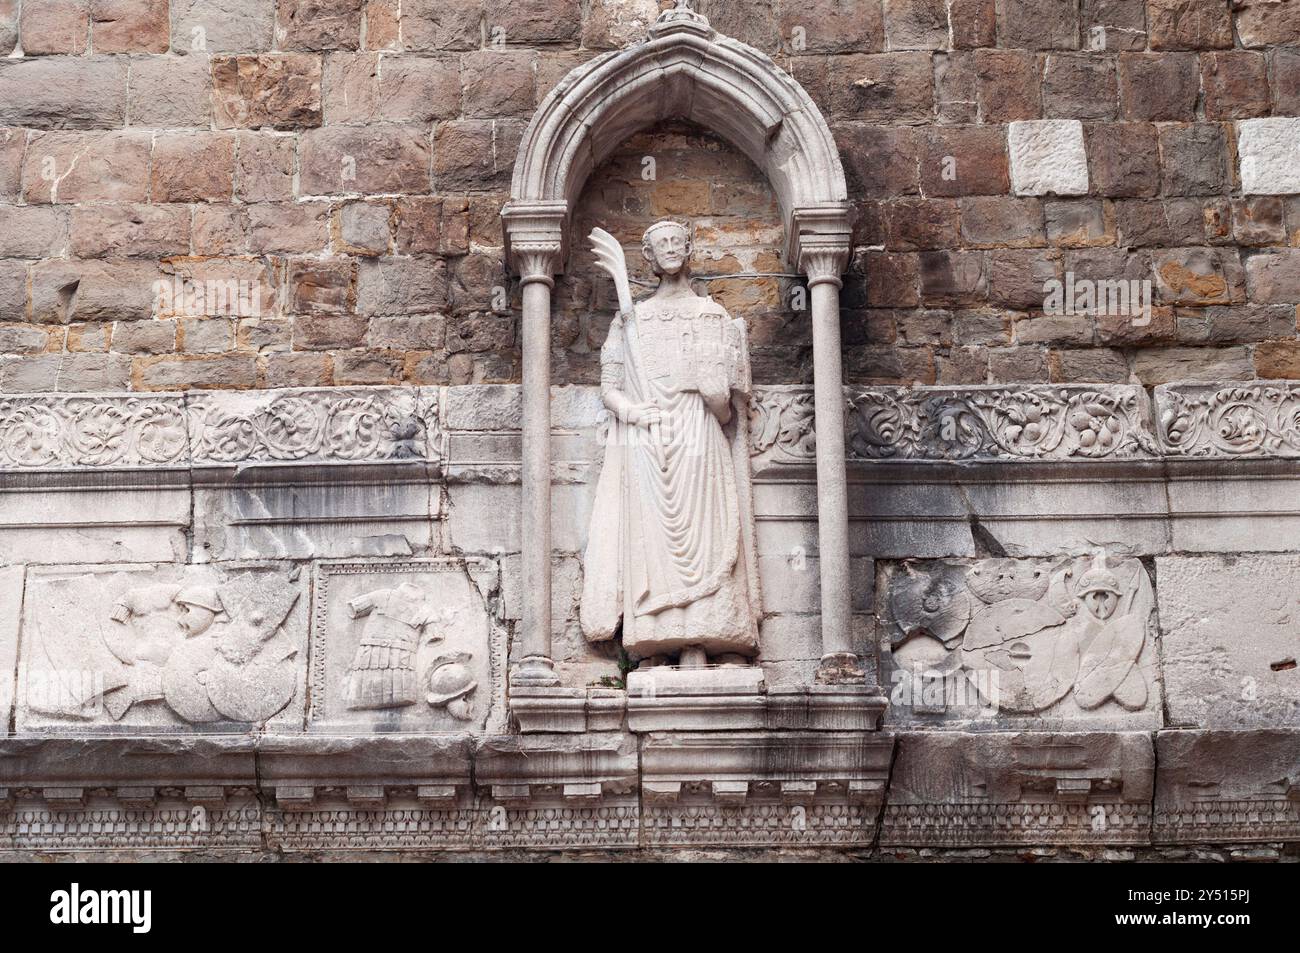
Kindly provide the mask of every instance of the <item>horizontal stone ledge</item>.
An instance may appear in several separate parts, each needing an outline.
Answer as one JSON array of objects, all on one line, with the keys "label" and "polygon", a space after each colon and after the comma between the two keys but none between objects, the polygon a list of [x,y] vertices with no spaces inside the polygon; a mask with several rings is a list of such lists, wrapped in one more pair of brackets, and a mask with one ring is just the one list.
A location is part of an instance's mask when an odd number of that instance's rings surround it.
[{"label": "horizontal stone ledge", "polygon": [[[10,472],[190,469],[423,462],[473,471],[515,465],[522,414],[518,384],[446,387],[354,387],[146,394],[41,394],[0,396],[0,457]],[[1179,459],[1300,458],[1300,381],[1172,384],[1155,387],[1154,400],[1141,386],[1124,384],[986,385],[959,387],[847,387],[845,393],[846,450],[852,466],[922,460],[943,463],[1068,461],[1083,463]],[[809,467],[816,462],[813,390],[804,384],[757,387],[750,406],[751,449],[757,470]],[[594,386],[552,387],[552,432],[559,461],[590,463],[609,418]]]},{"label": "horizontal stone ledge", "polygon": [[477,740],[456,734],[385,737],[220,736],[200,738],[20,738],[0,741],[0,850],[150,848],[457,850],[521,848],[552,850],[662,846],[864,846],[935,848],[1300,842],[1300,729],[1214,730],[1167,729],[1153,732],[1082,731],[766,733],[762,732],[493,736]]}]

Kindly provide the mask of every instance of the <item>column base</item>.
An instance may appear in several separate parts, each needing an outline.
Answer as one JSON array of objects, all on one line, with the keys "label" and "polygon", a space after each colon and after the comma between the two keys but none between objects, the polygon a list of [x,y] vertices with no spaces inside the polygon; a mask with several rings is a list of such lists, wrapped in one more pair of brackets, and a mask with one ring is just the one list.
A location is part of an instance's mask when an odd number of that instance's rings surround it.
[{"label": "column base", "polygon": [[518,662],[511,673],[509,681],[512,686],[545,687],[556,687],[560,685],[559,675],[554,670],[554,663],[549,657],[538,655],[525,657]]},{"label": "column base", "polygon": [[866,671],[857,655],[851,652],[826,654],[821,658],[815,681],[820,684],[853,684],[865,682]]}]

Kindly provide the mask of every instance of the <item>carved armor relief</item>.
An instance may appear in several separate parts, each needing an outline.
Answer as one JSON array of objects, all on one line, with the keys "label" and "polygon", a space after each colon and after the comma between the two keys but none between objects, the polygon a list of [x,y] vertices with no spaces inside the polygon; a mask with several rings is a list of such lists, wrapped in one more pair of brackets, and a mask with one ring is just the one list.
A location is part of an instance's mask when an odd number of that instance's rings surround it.
[{"label": "carved armor relief", "polygon": [[25,593],[17,704],[19,730],[74,727],[81,731],[121,731],[147,729],[242,730],[267,723],[300,726],[305,664],[306,601],[299,568],[264,565],[226,569],[215,566],[158,566],[146,565],[31,568]]},{"label": "carved armor relief", "polygon": [[321,562],[316,567],[312,629],[312,671],[308,726],[317,730],[434,731],[499,731],[503,718],[504,631],[498,623],[492,601],[498,578],[496,565],[488,561],[445,558],[424,560]]},{"label": "carved armor relief", "polygon": [[1160,687],[1156,672],[1155,605],[1150,577],[1138,559],[1108,557],[1101,551],[1092,556],[1033,559],[992,558],[975,561],[910,561],[886,567],[880,618],[883,676],[892,693],[888,717],[897,724],[952,722],[963,728],[1070,725],[1081,721],[1127,728],[1158,727],[1161,722]]}]

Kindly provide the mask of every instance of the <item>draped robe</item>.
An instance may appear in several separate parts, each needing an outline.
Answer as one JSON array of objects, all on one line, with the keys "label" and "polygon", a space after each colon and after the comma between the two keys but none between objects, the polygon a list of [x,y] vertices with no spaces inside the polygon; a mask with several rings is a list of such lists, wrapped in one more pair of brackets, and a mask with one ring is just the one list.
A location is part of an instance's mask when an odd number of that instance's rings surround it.
[{"label": "draped robe", "polygon": [[[743,322],[734,320],[710,297],[646,300],[615,319],[602,352],[602,392],[619,392],[630,404],[653,403],[661,410],[661,423],[654,431],[614,417],[598,484],[584,566],[585,576],[580,621],[589,641],[613,638],[621,618],[623,647],[633,659],[675,654],[687,646],[701,646],[710,656],[733,652],[749,658],[757,654],[759,600],[754,556],[748,442],[749,365]],[[692,321],[703,314],[731,340],[731,420],[724,427],[696,389],[699,363],[713,357],[690,343]]]}]

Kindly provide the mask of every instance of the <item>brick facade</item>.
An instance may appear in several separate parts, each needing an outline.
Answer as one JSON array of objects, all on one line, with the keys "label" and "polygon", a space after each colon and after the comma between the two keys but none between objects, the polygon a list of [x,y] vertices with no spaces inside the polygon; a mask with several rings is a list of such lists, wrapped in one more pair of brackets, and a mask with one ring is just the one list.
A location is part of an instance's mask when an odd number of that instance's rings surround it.
[{"label": "brick facade", "polygon": [[[37,4],[0,1],[0,140],[0,391],[158,390],[364,384],[455,384],[519,381],[518,287],[507,280],[499,219],[517,145],[535,106],[572,66],[642,35],[659,8],[657,0],[58,0]],[[768,53],[806,87],[831,124],[844,161],[857,222],[843,311],[845,378],[855,383],[1140,382],[1300,377],[1300,195],[1259,192],[1254,155],[1238,155],[1244,122],[1300,114],[1300,11],[1295,0],[698,0],[715,27]],[[594,383],[613,290],[592,268],[583,237],[597,222],[629,242],[657,216],[693,216],[705,274],[782,273],[780,216],[760,172],[727,143],[687,126],[665,125],[628,141],[592,176],[574,221],[571,268],[557,285],[553,366],[557,383]],[[767,384],[811,380],[806,301],[795,278],[710,282],[710,290],[750,323],[757,379]],[[1038,194],[1014,169],[1009,124],[1079,120],[1088,182],[1079,194]],[[1146,325],[1122,316],[1044,313],[1044,281],[1065,278],[1150,280],[1155,304]]]}]

